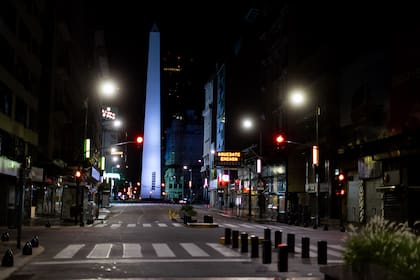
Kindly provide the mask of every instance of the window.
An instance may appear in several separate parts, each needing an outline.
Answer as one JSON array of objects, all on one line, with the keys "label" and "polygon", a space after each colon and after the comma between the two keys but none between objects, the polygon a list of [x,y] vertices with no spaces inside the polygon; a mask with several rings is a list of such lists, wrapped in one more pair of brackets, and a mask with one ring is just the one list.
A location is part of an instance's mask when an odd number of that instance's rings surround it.
[{"label": "window", "polygon": [[23,100],[21,98],[17,97],[16,98],[15,116],[15,120],[20,123],[26,127],[27,110],[27,106]]},{"label": "window", "polygon": [[0,112],[10,117],[11,116],[12,106],[12,92],[5,84],[0,81]]}]

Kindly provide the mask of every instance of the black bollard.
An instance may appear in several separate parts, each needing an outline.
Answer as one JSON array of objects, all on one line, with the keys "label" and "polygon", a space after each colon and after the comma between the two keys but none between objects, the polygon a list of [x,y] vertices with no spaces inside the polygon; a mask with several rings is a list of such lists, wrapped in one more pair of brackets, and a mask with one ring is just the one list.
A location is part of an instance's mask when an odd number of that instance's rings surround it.
[{"label": "black bollard", "polygon": [[270,240],[271,242],[271,232],[270,228],[265,228],[264,231],[264,240]]},{"label": "black bollard", "polygon": [[278,247],[278,272],[288,272],[288,249],[286,244],[280,244]]},{"label": "black bollard", "polygon": [[279,230],[275,231],[275,237],[274,248],[278,248],[278,245],[282,243],[282,231],[277,231]]},{"label": "black bollard", "polygon": [[38,236],[34,236],[31,240],[31,244],[33,248],[38,247],[39,245],[39,241]]},{"label": "black bollard", "polygon": [[289,233],[287,235],[287,245],[289,252],[294,253],[295,253],[295,234]]},{"label": "black bollard", "polygon": [[270,264],[271,262],[271,241],[269,240],[263,240],[262,244],[263,246],[263,250],[262,255],[263,253],[262,259],[262,263],[265,264]]},{"label": "black bollard", "polygon": [[12,250],[11,249],[7,249],[7,252],[6,250],[5,254],[2,259],[2,266],[8,267],[12,267],[14,263],[14,259]]},{"label": "black bollard", "polygon": [[237,230],[233,230],[232,233],[232,248],[236,249],[237,248],[239,247],[239,239],[238,241],[239,235],[239,231]]},{"label": "black bollard", "polygon": [[310,241],[309,237],[302,237],[302,258],[309,258],[310,256]]},{"label": "black bollard", "polygon": [[32,246],[30,242],[26,242],[22,250],[22,254],[25,255],[32,255]]},{"label": "black bollard", "polygon": [[325,241],[318,241],[318,264],[327,264],[327,242]]},{"label": "black bollard", "polygon": [[2,233],[1,237],[1,241],[5,242],[3,241],[9,241],[10,237],[10,236],[9,232],[5,232],[3,233]]},{"label": "black bollard", "polygon": [[248,251],[248,234],[244,232],[242,233],[241,234],[241,253],[247,253]]},{"label": "black bollard", "polygon": [[230,245],[231,243],[231,232],[232,232],[230,228],[225,228],[225,235],[224,244],[226,245]]},{"label": "black bollard", "polygon": [[258,243],[259,241],[257,236],[253,235],[251,237],[251,258],[258,258],[259,254],[259,248]]}]

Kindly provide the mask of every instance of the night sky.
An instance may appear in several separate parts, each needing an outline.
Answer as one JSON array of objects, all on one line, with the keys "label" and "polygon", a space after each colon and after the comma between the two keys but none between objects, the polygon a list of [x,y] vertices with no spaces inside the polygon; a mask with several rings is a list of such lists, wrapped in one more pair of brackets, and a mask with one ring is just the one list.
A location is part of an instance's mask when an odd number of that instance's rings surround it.
[{"label": "night sky", "polygon": [[[193,57],[197,66],[197,79],[203,81],[207,79],[219,60],[232,49],[232,45],[235,39],[234,35],[240,26],[242,19],[249,8],[249,4],[245,1],[237,2],[241,5],[234,6],[223,1],[216,0],[207,3],[200,1],[154,1],[150,3],[143,1],[94,1],[90,3],[91,7],[95,12],[93,22],[96,27],[104,29],[111,73],[120,84],[121,92],[120,104],[131,131],[141,129],[142,117],[143,112],[139,111],[143,106],[146,81],[146,67],[149,31],[155,21],[161,33],[161,49],[162,53],[169,51]],[[198,108],[203,108],[204,104],[198,104]]]}]

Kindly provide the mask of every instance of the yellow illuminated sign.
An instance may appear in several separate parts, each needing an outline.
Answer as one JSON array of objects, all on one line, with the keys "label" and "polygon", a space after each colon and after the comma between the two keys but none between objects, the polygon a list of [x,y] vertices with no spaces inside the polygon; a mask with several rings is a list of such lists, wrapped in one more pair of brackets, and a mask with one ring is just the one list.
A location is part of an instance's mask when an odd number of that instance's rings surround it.
[{"label": "yellow illuminated sign", "polygon": [[223,166],[239,166],[241,163],[241,152],[236,152],[220,151],[222,152],[217,152],[216,157],[216,165]]}]

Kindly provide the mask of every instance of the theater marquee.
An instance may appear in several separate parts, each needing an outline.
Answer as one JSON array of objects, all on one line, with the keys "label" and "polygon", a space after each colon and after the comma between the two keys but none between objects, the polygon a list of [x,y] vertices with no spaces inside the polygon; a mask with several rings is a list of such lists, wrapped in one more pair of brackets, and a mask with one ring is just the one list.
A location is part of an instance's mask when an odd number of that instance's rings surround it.
[{"label": "theater marquee", "polygon": [[216,153],[215,161],[215,165],[217,166],[230,167],[238,167],[242,165],[242,156],[241,152],[223,151],[221,151]]}]

